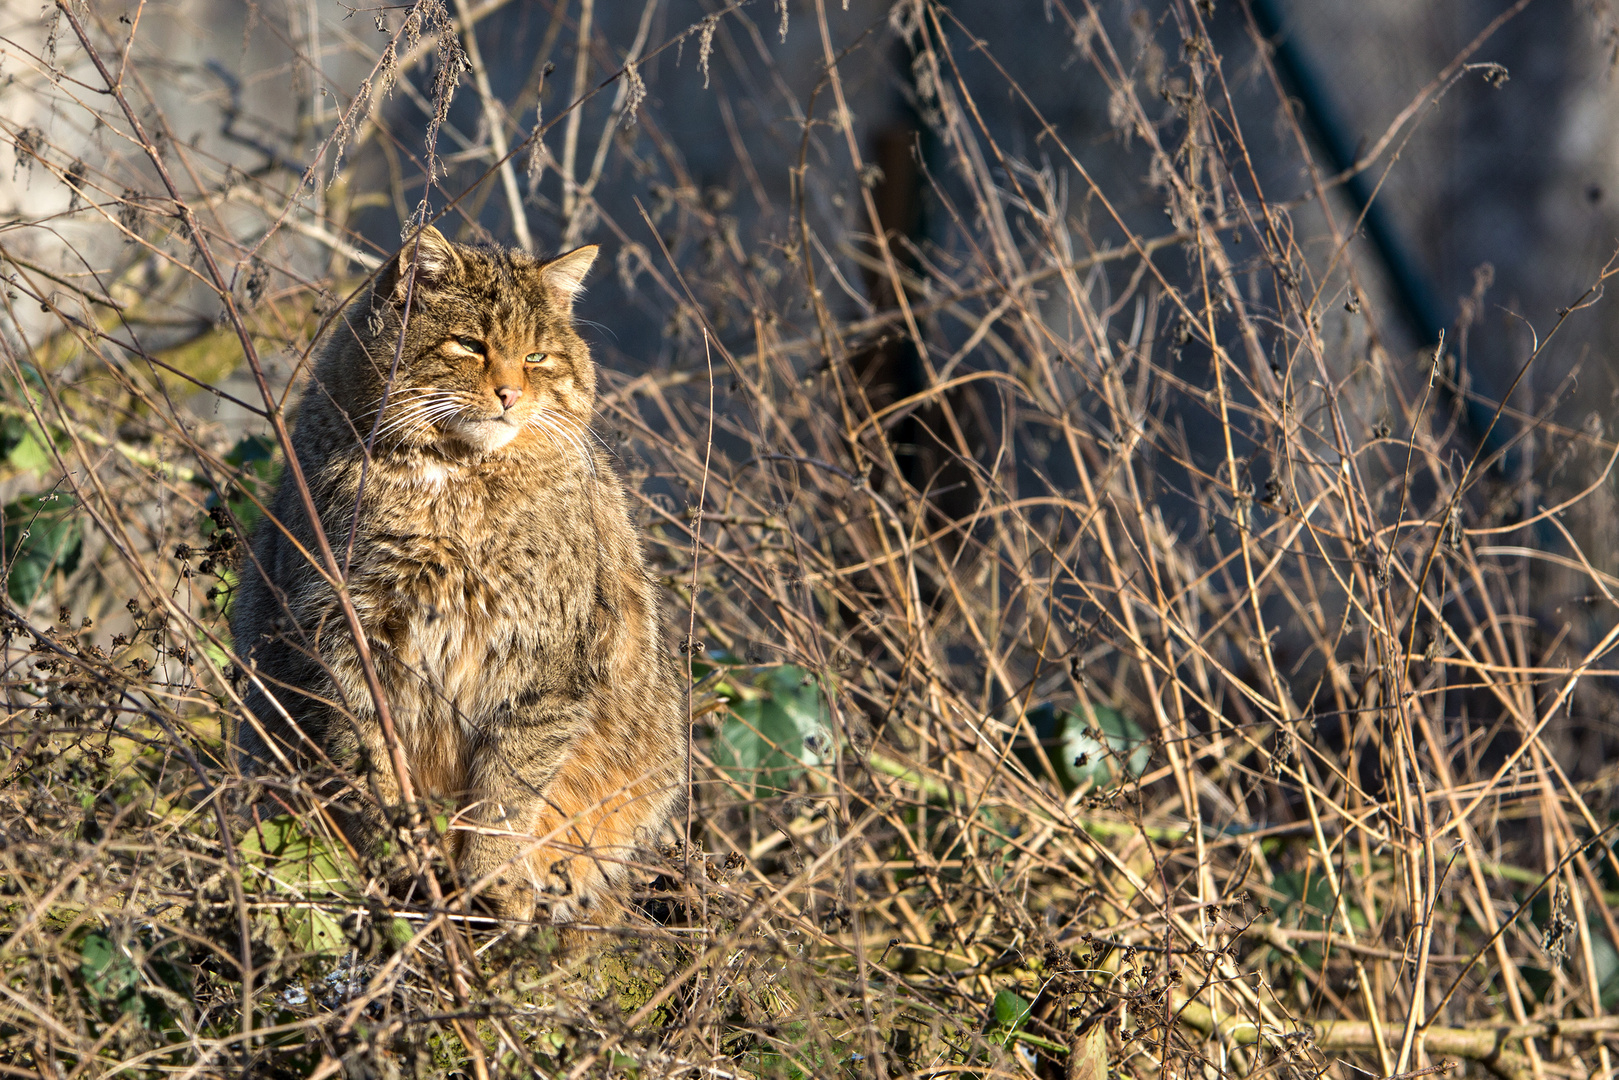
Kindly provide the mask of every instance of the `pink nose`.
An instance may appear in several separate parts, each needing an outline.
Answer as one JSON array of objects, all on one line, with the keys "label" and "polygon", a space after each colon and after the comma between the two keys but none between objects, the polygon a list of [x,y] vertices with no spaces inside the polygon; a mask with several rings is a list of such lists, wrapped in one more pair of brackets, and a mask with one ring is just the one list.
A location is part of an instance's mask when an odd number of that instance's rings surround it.
[{"label": "pink nose", "polygon": [[511,409],[521,397],[522,393],[520,389],[509,386],[501,386],[496,389],[496,394],[504,409]]}]

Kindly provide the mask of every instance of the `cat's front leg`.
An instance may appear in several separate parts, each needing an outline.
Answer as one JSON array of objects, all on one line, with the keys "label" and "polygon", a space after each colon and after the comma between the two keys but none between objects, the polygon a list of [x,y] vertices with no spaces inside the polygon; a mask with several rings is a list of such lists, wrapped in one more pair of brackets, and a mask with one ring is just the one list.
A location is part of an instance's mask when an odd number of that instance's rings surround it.
[{"label": "cat's front leg", "polygon": [[457,866],[474,902],[504,918],[527,920],[534,918],[542,896],[565,894],[568,885],[554,874],[546,856],[554,854],[544,835],[549,790],[578,743],[589,738],[588,713],[581,703],[549,703],[504,709],[480,730],[469,771],[468,799],[454,826],[460,838]]}]

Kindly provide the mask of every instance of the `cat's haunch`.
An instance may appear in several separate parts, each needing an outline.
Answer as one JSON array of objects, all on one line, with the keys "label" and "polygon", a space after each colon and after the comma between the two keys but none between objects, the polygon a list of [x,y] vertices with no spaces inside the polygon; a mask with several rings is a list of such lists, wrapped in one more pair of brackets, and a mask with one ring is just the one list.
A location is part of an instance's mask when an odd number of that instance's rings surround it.
[{"label": "cat's haunch", "polygon": [[[626,874],[636,852],[654,839],[680,802],[685,731],[678,670],[665,643],[657,587],[648,575],[621,481],[588,430],[595,399],[595,366],[572,321],[572,304],[597,253],[592,245],[544,263],[517,252],[460,246],[426,227],[379,274],[371,290],[344,310],[327,339],[299,406],[292,444],[323,530],[347,563],[346,585],[365,635],[417,798],[452,804],[448,851],[466,883],[502,916],[572,920]],[[255,722],[239,724],[236,740],[243,766],[256,772],[291,767],[351,793],[339,803],[346,828],[359,846],[377,845],[402,791],[357,651],[335,591],[311,559],[319,547],[298,490],[284,478],[246,556],[230,620]]]}]

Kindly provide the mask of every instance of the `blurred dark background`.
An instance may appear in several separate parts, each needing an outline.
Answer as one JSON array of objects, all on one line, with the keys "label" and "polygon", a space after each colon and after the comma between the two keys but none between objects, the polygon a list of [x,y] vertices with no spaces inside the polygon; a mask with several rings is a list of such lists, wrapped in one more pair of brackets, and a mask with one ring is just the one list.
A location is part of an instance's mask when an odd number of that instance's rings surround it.
[{"label": "blurred dark background", "polygon": [[[1406,256],[1404,272],[1431,295],[1431,309],[1455,341],[1464,325],[1467,368],[1480,394],[1504,393],[1529,345],[1588,284],[1619,242],[1614,13],[1604,1],[1323,3],[1222,1],[1199,5],[1259,183],[1302,238],[1321,234],[1310,174],[1294,134],[1278,121],[1276,84],[1256,58],[1257,41],[1272,28],[1330,109],[1337,139],[1363,151],[1416,101],[1416,112],[1363,174]],[[630,243],[656,249],[636,200],[660,223],[677,199],[699,203],[719,231],[687,243],[786,244],[801,192],[816,227],[862,228],[856,192],[837,188],[851,153],[835,123],[838,95],[824,77],[829,43],[864,160],[890,227],[946,249],[953,241],[950,213],[932,187],[951,192],[950,149],[932,139],[901,27],[905,6],[857,0],[825,3],[826,44],[814,3],[723,5],[676,0],[616,3],[486,2],[467,4],[509,147],[533,133],[538,105],[549,160],[533,185],[527,148],[514,158],[528,232],[537,248],[602,241],[616,261]],[[947,6],[957,49],[982,124],[1009,153],[1051,170],[1082,245],[1117,243],[1121,235],[1070,163],[1041,139],[1042,121],[1060,134],[1129,227],[1152,236],[1166,224],[1141,143],[1110,116],[1109,90],[1088,58],[1087,20],[1101,18],[1118,53],[1104,62],[1157,96],[1174,95],[1191,3],[1058,4],[1049,0],[959,0]],[[144,40],[164,40],[177,80],[155,91],[170,100],[180,134],[247,170],[264,166],[272,152],[299,164],[338,126],[339,112],[376,63],[376,52],[405,9],[316,2],[286,7],[195,2],[146,6]],[[383,133],[356,149],[366,165],[348,193],[348,221],[374,254],[396,247],[401,221],[424,198],[421,165],[439,63],[431,56],[382,98],[383,78],[373,78]],[[437,139],[444,172],[426,201],[436,214],[454,199],[454,223],[464,237],[512,242],[516,233],[489,154],[488,120],[470,76],[461,82]],[[1565,343],[1538,362],[1513,404],[1532,411],[1563,386],[1570,415],[1611,412],[1613,316],[1601,307],[1579,315]],[[586,314],[611,325],[607,343],[627,367],[670,362],[664,312],[602,276]],[[562,178],[572,121],[562,114],[578,85],[593,91],[636,53],[645,94],[632,119],[614,117],[625,101],[615,82],[581,106],[571,164],[578,183],[598,174],[582,198]],[[1402,357],[1424,344],[1391,295],[1378,330]],[[1311,101],[1287,82],[1323,176],[1335,171]],[[1391,271],[1364,234],[1351,248],[1371,288],[1389,290]],[[1430,84],[1457,59],[1505,71],[1462,71],[1437,95]],[[9,4],[11,30],[21,32],[40,17],[31,4]],[[707,45],[699,33],[670,48],[671,39],[720,11]],[[7,200],[23,205],[39,194],[13,174]],[[1355,218],[1352,199],[1334,199],[1340,226]],[[581,58],[578,32],[587,9],[591,47]],[[849,279],[847,305],[871,300]]]}]

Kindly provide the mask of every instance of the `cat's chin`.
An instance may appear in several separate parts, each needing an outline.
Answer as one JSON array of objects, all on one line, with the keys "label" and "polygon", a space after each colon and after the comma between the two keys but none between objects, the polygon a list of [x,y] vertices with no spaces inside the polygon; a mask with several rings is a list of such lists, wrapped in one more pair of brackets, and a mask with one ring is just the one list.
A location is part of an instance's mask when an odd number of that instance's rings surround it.
[{"label": "cat's chin", "polygon": [[457,442],[471,449],[487,454],[497,452],[511,443],[522,430],[520,425],[513,424],[499,418],[485,420],[463,420],[448,429],[448,434]]}]

